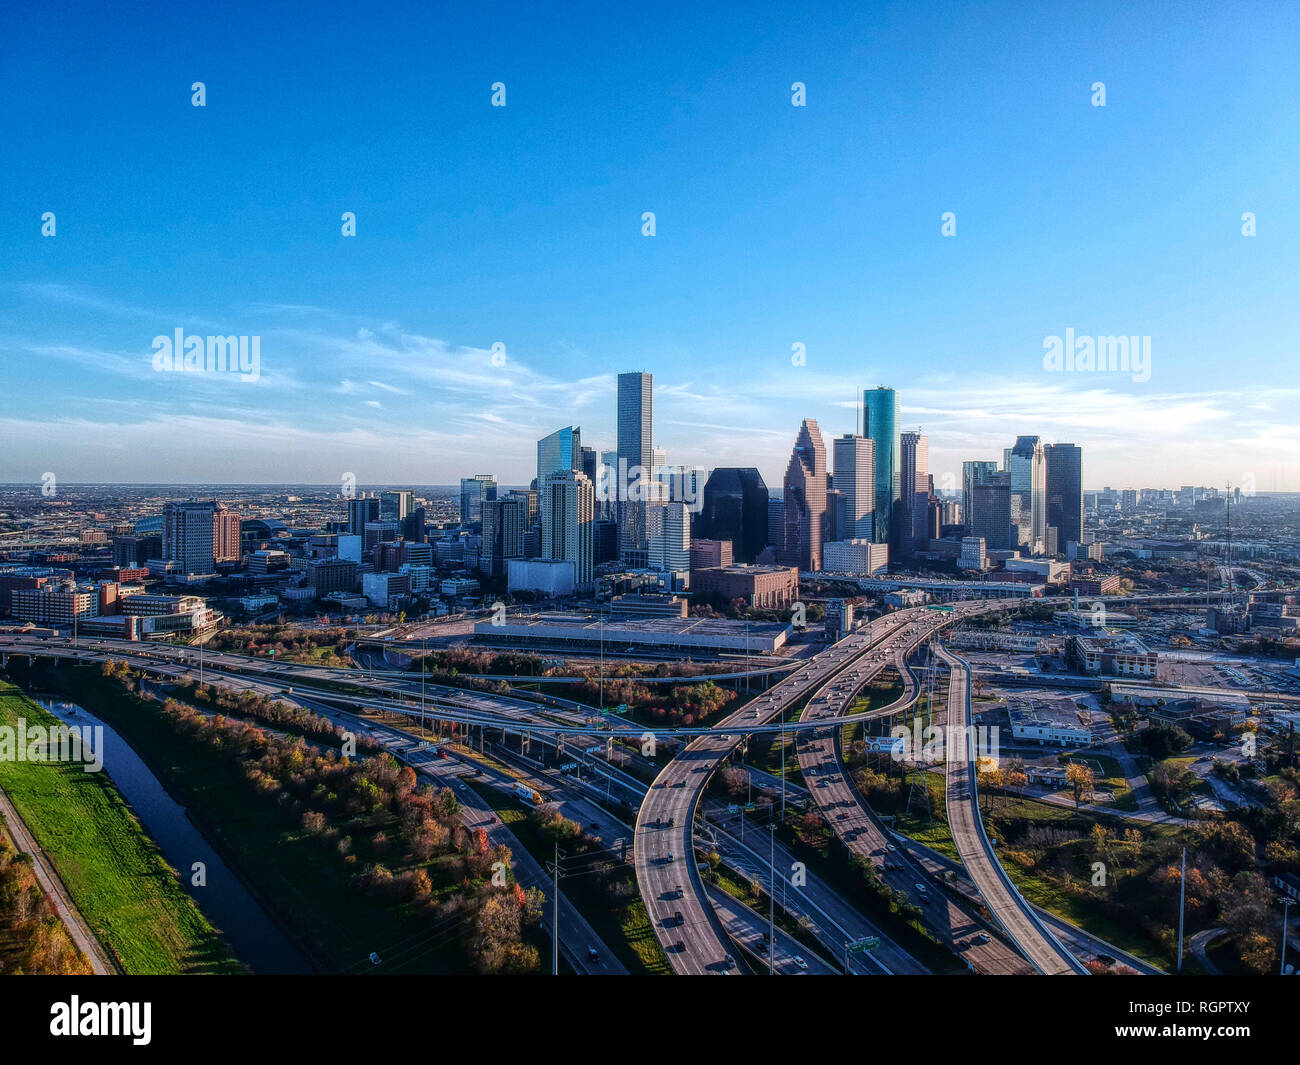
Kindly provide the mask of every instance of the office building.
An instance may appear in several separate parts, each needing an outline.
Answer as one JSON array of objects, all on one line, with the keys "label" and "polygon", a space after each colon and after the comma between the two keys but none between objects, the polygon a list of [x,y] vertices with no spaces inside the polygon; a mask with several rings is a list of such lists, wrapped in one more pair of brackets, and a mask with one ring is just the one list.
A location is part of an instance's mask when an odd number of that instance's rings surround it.
[{"label": "office building", "polygon": [[822,566],[822,544],[826,520],[827,494],[826,453],[817,422],[811,419],[804,419],[784,477],[782,534],[780,560],[784,565],[795,566],[801,571],[817,571]]},{"label": "office building", "polygon": [[462,478],[460,482],[460,525],[469,525],[481,521],[482,502],[495,499],[497,494],[497,484],[493,476],[488,474],[478,474],[469,478]]},{"label": "office building", "polygon": [[618,374],[617,439],[618,464],[615,472],[614,497],[617,501],[617,518],[619,526],[620,557],[631,562],[640,562],[648,552],[646,517],[645,485],[653,479],[653,375],[645,372],[629,372]]},{"label": "office building", "polygon": [[692,539],[690,550],[690,567],[692,571],[707,568],[715,568],[733,565],[735,561],[732,541],[726,540],[706,539]]},{"label": "office building", "polygon": [[865,390],[863,402],[863,433],[873,443],[874,474],[873,478],[875,497],[873,528],[873,539],[880,543],[889,543],[892,537],[901,484],[901,461],[898,426],[899,414],[897,395],[893,389],[880,386],[875,389]]},{"label": "office building", "polygon": [[482,507],[482,533],[479,567],[482,572],[492,577],[506,575],[508,559],[525,557],[525,538],[528,525],[528,500],[512,493],[503,498],[485,502]]},{"label": "office building", "polygon": [[964,536],[961,541],[961,552],[958,559],[958,569],[984,571],[988,566],[986,555],[986,544],[984,538],[980,536]]},{"label": "office building", "polygon": [[213,534],[213,545],[214,563],[236,563],[240,560],[241,550],[241,519],[238,514],[219,503],[215,503]]},{"label": "office building", "polygon": [[846,434],[833,440],[833,483],[836,499],[834,537],[840,540],[874,538],[873,519],[875,500],[874,475],[874,443],[865,436]]},{"label": "office building", "polygon": [[380,494],[379,520],[401,522],[414,510],[414,494],[412,490],[388,490]]},{"label": "office building", "polygon": [[650,568],[666,572],[681,572],[690,570],[691,546],[691,515],[685,503],[678,502],[650,503],[647,509],[648,562]]},{"label": "office building", "polygon": [[1046,537],[1046,466],[1045,451],[1039,436],[1019,436],[1014,446],[1005,453],[1012,497],[1018,502],[1018,512],[1012,517],[1016,530],[1017,542],[1011,545],[1026,548],[1032,555],[1045,553]]},{"label": "office building", "polygon": [[1057,529],[1057,542],[1062,548],[1070,542],[1082,543],[1084,526],[1081,463],[1081,448],[1074,444],[1064,443],[1045,446],[1047,511],[1046,524]]},{"label": "office building", "polygon": [[822,569],[830,573],[873,575],[887,568],[889,557],[889,545],[877,543],[867,538],[855,538],[830,542],[824,545]]},{"label": "office building", "polygon": [[767,545],[778,542],[769,534],[769,492],[758,469],[722,467],[712,470],[703,488],[702,508],[696,519],[695,528],[701,538],[731,541],[738,562],[753,562]]},{"label": "office building", "polygon": [[574,563],[574,586],[581,592],[591,587],[594,574],[594,487],[584,474],[572,469],[549,474],[541,486],[542,534],[541,555],[543,559],[568,561]]},{"label": "office building", "polygon": [[569,470],[584,472],[584,461],[580,427],[568,426],[555,431],[537,441],[537,482],[539,487],[550,474]]},{"label": "office building", "polygon": [[979,460],[977,461],[965,461],[962,465],[962,520],[969,528],[973,506],[973,490],[976,485],[987,483],[998,471],[997,462]]},{"label": "office building", "polygon": [[177,562],[181,573],[188,574],[208,574],[214,572],[213,536],[215,525],[216,503],[192,501],[166,504],[163,511],[163,560]]},{"label": "office building", "polygon": [[966,523],[973,535],[983,540],[987,549],[1008,549],[1012,547],[1012,522],[1013,497],[1010,488],[1010,475],[1002,470],[985,477],[983,481],[973,484],[972,491],[972,509]]},{"label": "office building", "polygon": [[379,521],[379,510],[380,502],[378,498],[370,496],[362,496],[348,500],[348,515],[347,534],[361,536],[367,522]]},{"label": "office building", "polygon": [[914,555],[917,550],[924,550],[929,540],[929,506],[930,486],[927,437],[918,432],[905,432],[900,435],[900,492],[899,545],[903,557]]}]

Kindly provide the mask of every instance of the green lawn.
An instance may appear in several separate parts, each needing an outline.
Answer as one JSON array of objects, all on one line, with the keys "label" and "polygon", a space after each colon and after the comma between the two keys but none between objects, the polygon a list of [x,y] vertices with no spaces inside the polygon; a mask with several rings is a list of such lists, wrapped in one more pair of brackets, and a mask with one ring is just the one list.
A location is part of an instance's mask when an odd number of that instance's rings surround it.
[{"label": "green lawn", "polygon": [[[349,970],[362,964],[372,950],[384,955],[401,941],[420,939],[419,949],[410,950],[401,962],[386,963],[389,972],[467,972],[468,965],[454,935],[439,935],[431,919],[404,906],[392,905],[351,890],[348,883],[355,870],[344,866],[333,849],[325,846],[248,785],[238,765],[220,759],[209,748],[180,738],[158,704],[142,699],[102,676],[96,667],[40,669],[39,682],[60,688],[74,701],[101,717],[128,741],[231,867],[241,873],[254,894],[295,942],[325,971]],[[347,833],[373,832],[381,826],[337,823]],[[436,863],[428,869],[436,890],[444,889]]]},{"label": "green lawn", "polygon": [[[229,973],[243,970],[227,945],[180,884],[178,877],[105,772],[88,773],[79,764],[0,761],[0,783],[41,847],[55,865],[74,902],[92,930],[125,972],[133,974]],[[58,720],[24,696],[14,685],[0,679],[0,723],[14,727],[21,715],[29,725],[58,726]]]}]

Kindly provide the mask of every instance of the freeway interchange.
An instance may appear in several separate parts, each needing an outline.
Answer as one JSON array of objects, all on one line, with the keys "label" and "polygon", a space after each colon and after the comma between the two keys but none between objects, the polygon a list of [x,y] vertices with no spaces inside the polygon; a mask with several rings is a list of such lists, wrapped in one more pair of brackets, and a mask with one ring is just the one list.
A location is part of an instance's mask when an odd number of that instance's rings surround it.
[{"label": "freeway interchange", "polygon": [[[977,808],[974,761],[947,763],[947,788],[952,834],[964,867],[994,922],[988,925],[966,899],[951,899],[935,876],[896,848],[890,834],[850,782],[838,740],[845,725],[894,715],[917,701],[918,683],[907,658],[957,621],[1017,604],[982,600],[953,604],[952,611],[901,610],[876,619],[810,658],[717,725],[647,729],[563,698],[508,695],[428,684],[404,674],[310,666],[180,646],[111,640],[80,641],[15,634],[0,636],[0,653],[89,661],[117,658],[159,676],[177,680],[201,672],[208,683],[258,682],[274,692],[283,687],[322,710],[333,707],[346,715],[366,707],[453,722],[487,733],[519,736],[521,757],[529,736],[548,736],[604,776],[605,792],[637,809],[631,849],[637,885],[655,933],[675,974],[691,975],[766,970],[767,935],[756,949],[756,914],[710,892],[697,866],[697,820],[726,862],[767,887],[820,943],[839,971],[882,974],[926,972],[928,968],[826,888],[793,882],[791,855],[763,831],[750,827],[751,847],[721,826],[725,818],[705,792],[714,773],[749,735],[791,732],[808,795],[847,849],[872,863],[880,880],[917,902],[926,926],[976,973],[1085,973],[1083,966],[1014,889],[984,832]],[[654,745],[681,744],[662,768],[641,753],[629,756],[642,768],[659,770],[650,786],[612,765],[613,741],[639,746],[649,737]],[[890,705],[854,715],[847,712],[859,693],[885,669],[895,669],[904,680],[904,692]],[[949,669],[948,712],[970,725],[969,674],[964,663],[940,647],[937,656]],[[793,970],[794,947],[777,936],[775,956],[782,971],[832,971],[822,957]],[[560,919],[579,940],[594,937],[567,903]],[[582,966],[583,947],[565,943],[578,971],[619,971],[620,966]],[[872,950],[848,953],[849,940],[871,940]],[[552,789],[561,794],[575,783],[556,774]],[[421,772],[446,770],[422,763]]]}]

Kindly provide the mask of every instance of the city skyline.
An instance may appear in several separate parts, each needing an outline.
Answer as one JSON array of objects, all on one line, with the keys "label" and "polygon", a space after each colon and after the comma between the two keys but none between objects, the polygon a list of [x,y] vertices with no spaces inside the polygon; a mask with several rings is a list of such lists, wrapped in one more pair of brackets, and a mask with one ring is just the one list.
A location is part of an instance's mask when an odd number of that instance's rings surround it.
[{"label": "city skyline", "polygon": [[[936,475],[997,454],[1019,435],[1078,442],[1087,451],[1086,486],[1241,482],[1249,474],[1260,491],[1300,491],[1300,429],[1290,414],[1300,393],[1278,373],[1295,358],[1298,211],[1288,181],[1298,156],[1280,83],[1291,75],[1295,12],[1259,7],[1251,20],[1211,10],[1197,26],[1168,25],[1149,10],[991,27],[977,12],[943,13],[950,33],[923,51],[907,44],[931,36],[935,12],[889,4],[869,13],[811,12],[774,42],[740,19],[681,11],[679,24],[625,35],[589,9],[550,18],[514,11],[504,28],[466,12],[415,17],[404,39],[381,41],[390,62],[346,90],[319,81],[318,60],[346,48],[382,47],[367,25],[294,27],[300,51],[268,63],[279,13],[252,39],[206,15],[184,62],[142,78],[123,59],[163,51],[179,16],[123,12],[97,36],[70,39],[64,73],[49,71],[37,37],[12,40],[0,79],[14,105],[0,119],[16,167],[0,198],[8,224],[0,233],[0,345],[10,401],[0,418],[0,481],[175,482],[267,483],[284,479],[286,454],[296,481],[447,484],[488,467],[505,483],[527,484],[536,439],[571,423],[603,450],[615,447],[615,367],[646,367],[656,374],[656,440],[675,464],[755,466],[777,483],[799,422],[816,419],[830,438],[855,430],[856,397],[882,381],[900,392],[899,430],[925,432]],[[257,339],[258,377],[156,371],[154,341],[176,334]],[[1046,369],[1053,341],[1125,336],[1151,358],[1140,374]],[[140,167],[161,142],[176,166]],[[204,107],[190,104],[195,79],[206,79]],[[577,47],[577,23],[599,42]]]}]

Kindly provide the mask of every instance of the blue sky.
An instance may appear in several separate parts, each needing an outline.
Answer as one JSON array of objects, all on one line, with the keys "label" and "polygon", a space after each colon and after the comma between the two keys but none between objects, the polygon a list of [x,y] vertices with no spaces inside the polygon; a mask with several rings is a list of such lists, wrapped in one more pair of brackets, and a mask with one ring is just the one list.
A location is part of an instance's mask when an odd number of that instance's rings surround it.
[{"label": "blue sky", "polygon": [[[881,382],[900,390],[903,426],[928,433],[936,482],[966,459],[995,458],[1022,432],[1083,445],[1087,487],[1255,481],[1260,490],[1300,490],[1300,8],[1272,3],[1169,5],[768,4],[660,7],[633,15],[608,4],[369,4],[362,10],[313,5],[19,6],[0,50],[0,361],[0,481],[195,480],[441,483],[481,471],[515,484],[531,476],[536,437],[575,422],[590,445],[613,447],[616,372],[644,368],[656,374],[656,440],[676,463],[756,465],[777,484],[802,417],[817,417],[827,438],[855,429],[854,395]],[[154,373],[151,341],[172,331],[261,337],[261,379]],[[1151,336],[1151,376],[1046,373],[1042,342],[1069,328],[1078,334]],[[191,107],[192,82],[206,83],[207,107]],[[356,212],[357,236],[340,235],[342,212]],[[793,82],[806,83],[807,107],[791,106]],[[44,211],[56,213],[56,237],[40,235]],[[656,236],[641,235],[643,211],[656,213]],[[956,213],[956,236],[941,236],[941,215]],[[1106,107],[1091,106],[1095,81],[1106,83]],[[1241,235],[1245,211],[1256,214],[1257,236]],[[790,364],[794,343],[806,346],[806,366]],[[490,106],[498,80],[508,105]]]}]

